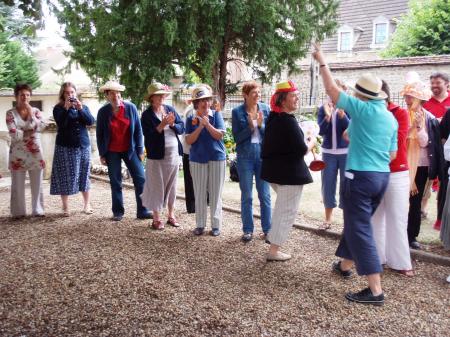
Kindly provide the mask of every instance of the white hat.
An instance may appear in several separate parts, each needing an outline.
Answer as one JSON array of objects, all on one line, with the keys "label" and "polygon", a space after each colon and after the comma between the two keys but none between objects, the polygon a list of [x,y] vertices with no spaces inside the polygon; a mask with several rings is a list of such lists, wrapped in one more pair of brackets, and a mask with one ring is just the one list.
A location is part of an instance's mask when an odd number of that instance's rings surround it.
[{"label": "white hat", "polygon": [[350,86],[350,88],[359,94],[370,99],[379,100],[383,100],[387,98],[387,94],[381,90],[382,86],[382,80],[375,76],[370,73],[365,73],[358,79],[354,87]]},{"label": "white hat", "polygon": [[201,99],[214,97],[214,96],[210,90],[205,86],[198,86],[193,91],[192,90],[191,101],[199,100]]},{"label": "white hat", "polygon": [[122,85],[117,82],[113,81],[107,81],[104,85],[99,88],[99,91],[102,93],[109,90],[122,92],[125,90],[125,86]]}]

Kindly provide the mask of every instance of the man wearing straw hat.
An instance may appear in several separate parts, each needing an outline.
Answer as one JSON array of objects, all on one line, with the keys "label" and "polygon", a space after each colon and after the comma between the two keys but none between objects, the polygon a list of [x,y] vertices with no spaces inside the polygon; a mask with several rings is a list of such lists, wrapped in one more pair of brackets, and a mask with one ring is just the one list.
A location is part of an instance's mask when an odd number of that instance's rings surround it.
[{"label": "man wearing straw hat", "polygon": [[140,196],[142,194],[145,178],[142,162],[144,157],[143,150],[143,137],[141,125],[136,107],[133,103],[122,101],[121,94],[126,88],[115,81],[109,81],[99,88],[100,92],[104,93],[109,102],[98,111],[96,132],[98,149],[102,165],[107,165],[111,188],[112,196],[112,204],[113,220],[117,221],[121,221],[125,211],[123,203],[122,188],[121,163],[123,160],[129,171],[133,181],[137,206],[137,219],[147,219],[153,216],[142,204]]},{"label": "man wearing straw hat", "polygon": [[348,95],[337,86],[327,65],[319,45],[315,43],[315,50],[312,55],[320,64],[320,71],[326,92],[338,108],[345,110],[351,117],[351,121],[348,131],[350,141],[346,166],[344,185],[344,232],[335,254],[343,260],[333,263],[333,270],[345,279],[351,276],[351,269],[354,263],[359,275],[368,276],[368,287],[356,293],[347,293],[345,297],[350,301],[366,304],[382,305],[384,301],[380,275],[382,268],[373,235],[371,217],[380,202],[387,187],[390,171],[389,164],[391,160],[395,158],[397,149],[397,131],[398,125],[394,117],[386,108],[385,102],[386,94],[381,90],[382,84],[381,80],[369,73],[361,76],[354,87],[355,97]]}]

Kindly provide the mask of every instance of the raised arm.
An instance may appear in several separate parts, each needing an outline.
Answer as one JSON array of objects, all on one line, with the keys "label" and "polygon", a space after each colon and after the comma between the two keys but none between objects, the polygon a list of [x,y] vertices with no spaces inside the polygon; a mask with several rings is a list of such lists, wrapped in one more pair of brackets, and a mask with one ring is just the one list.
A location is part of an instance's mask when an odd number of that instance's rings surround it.
[{"label": "raised arm", "polygon": [[332,76],[331,72],[327,64],[324,56],[318,43],[314,43],[314,51],[312,55],[319,64],[320,70],[320,74],[322,78],[325,90],[327,94],[331,99],[334,104],[336,104],[339,98],[339,95],[342,90],[338,87]]}]

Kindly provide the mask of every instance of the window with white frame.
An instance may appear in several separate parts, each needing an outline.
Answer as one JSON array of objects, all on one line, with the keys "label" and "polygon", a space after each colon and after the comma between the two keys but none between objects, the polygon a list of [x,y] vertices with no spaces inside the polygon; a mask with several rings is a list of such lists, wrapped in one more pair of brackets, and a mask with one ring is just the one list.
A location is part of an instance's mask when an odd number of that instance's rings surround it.
[{"label": "window with white frame", "polygon": [[338,44],[337,48],[339,52],[348,52],[352,51],[353,47],[353,33],[354,35],[353,29],[349,26],[345,25],[341,27],[340,27],[338,31]]},{"label": "window with white frame", "polygon": [[389,20],[382,16],[378,16],[373,22],[373,35],[372,41],[371,48],[376,48],[385,47],[387,44],[389,36]]}]

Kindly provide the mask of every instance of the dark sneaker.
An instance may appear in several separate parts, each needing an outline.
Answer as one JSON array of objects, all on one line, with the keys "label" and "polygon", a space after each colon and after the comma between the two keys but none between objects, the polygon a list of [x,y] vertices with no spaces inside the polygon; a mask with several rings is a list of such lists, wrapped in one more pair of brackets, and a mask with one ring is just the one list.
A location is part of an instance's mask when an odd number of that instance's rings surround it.
[{"label": "dark sneaker", "polygon": [[244,242],[248,242],[252,240],[253,236],[254,235],[250,232],[246,232],[248,233],[244,233],[241,239]]},{"label": "dark sneaker", "polygon": [[345,295],[346,299],[352,302],[354,302],[364,304],[368,304],[378,306],[382,306],[384,303],[384,295],[383,293],[377,296],[374,296],[370,288],[366,288],[356,293],[350,293],[350,292]]},{"label": "dark sneaker", "polygon": [[341,269],[341,261],[335,261],[334,263],[333,261],[332,268],[333,272],[339,275],[345,279],[347,279],[351,277],[352,276],[352,272],[351,270],[347,270],[345,271]]},{"label": "dark sneaker", "polygon": [[117,221],[121,221],[123,219],[123,215],[114,215],[112,218],[112,220]]},{"label": "dark sneaker", "polygon": [[420,244],[421,243],[419,243],[416,241],[412,241],[410,244],[410,248],[417,249],[415,250],[420,250],[422,248]]},{"label": "dark sneaker", "polygon": [[193,232],[194,235],[199,236],[204,234],[204,228],[198,228],[198,227],[194,229]]},{"label": "dark sneaker", "polygon": [[153,213],[151,212],[147,213],[137,215],[137,219],[153,219]]},{"label": "dark sneaker", "polygon": [[213,228],[210,233],[210,235],[216,237],[220,235],[220,229],[217,228]]}]

